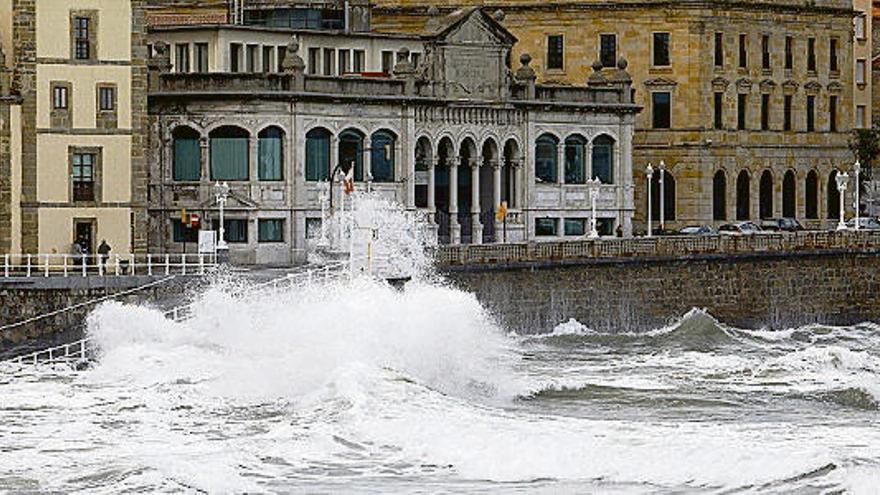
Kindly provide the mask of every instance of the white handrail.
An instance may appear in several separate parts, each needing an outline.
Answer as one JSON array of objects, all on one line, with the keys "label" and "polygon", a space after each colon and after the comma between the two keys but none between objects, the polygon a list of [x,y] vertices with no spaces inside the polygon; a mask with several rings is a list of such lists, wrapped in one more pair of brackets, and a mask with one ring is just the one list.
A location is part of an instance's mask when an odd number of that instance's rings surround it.
[{"label": "white handrail", "polygon": [[[87,276],[103,276],[154,275],[154,253],[132,253],[103,255],[89,254],[50,253],[48,254],[4,254],[2,260],[3,266],[0,277],[4,279],[40,277],[46,278],[54,276],[67,277],[72,275]],[[218,266],[218,261],[215,255],[202,253],[165,253],[165,275],[178,274],[202,275]]]}]

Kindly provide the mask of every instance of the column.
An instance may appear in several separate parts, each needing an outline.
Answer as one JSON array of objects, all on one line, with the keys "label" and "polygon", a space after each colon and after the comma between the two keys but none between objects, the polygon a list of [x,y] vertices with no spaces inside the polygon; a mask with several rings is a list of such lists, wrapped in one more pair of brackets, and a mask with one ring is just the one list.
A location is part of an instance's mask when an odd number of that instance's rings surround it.
[{"label": "column", "polygon": [[428,174],[427,197],[429,215],[432,217],[436,211],[435,186],[435,176],[436,164],[432,158],[427,161]]},{"label": "column", "polygon": [[501,169],[502,171],[502,166],[500,161],[490,162],[493,169],[493,179],[494,183],[493,194],[493,208],[498,209],[501,203],[501,195],[502,187],[501,182],[502,178]]},{"label": "column", "polygon": [[[211,177],[209,167],[209,141],[207,137],[202,137],[199,139],[200,151],[200,179],[210,181]],[[172,161],[173,159],[173,151],[172,153]]]},{"label": "column", "polygon": [[584,155],[585,165],[586,179],[590,180],[594,177],[592,163],[593,148],[593,144],[592,140],[586,144],[585,149],[585,157]]},{"label": "column", "polygon": [[372,177],[371,170],[372,141],[367,137],[364,142],[365,144],[365,150],[363,150],[363,161],[362,159],[363,167],[363,177],[365,182]]},{"label": "column", "polygon": [[249,162],[248,177],[251,182],[256,182],[258,179],[258,162],[259,158],[258,143],[258,138],[253,135],[249,139]]},{"label": "column", "polygon": [[557,146],[557,184],[565,184],[565,144],[562,140]]},{"label": "column", "polygon": [[483,157],[479,156],[475,159],[471,159],[470,165],[472,177],[472,204],[471,209],[472,219],[472,244],[482,244],[482,224],[480,220],[481,205],[480,202],[480,167],[483,161]]},{"label": "column", "polygon": [[460,244],[460,227],[457,216],[458,212],[458,160],[452,160],[449,166],[449,215],[451,244]]},{"label": "column", "polygon": [[[406,207],[410,210],[415,209],[415,183],[416,185],[415,169],[414,150],[409,150],[406,154],[400,152],[401,150],[400,140],[395,140],[394,155],[394,178],[400,177],[399,168],[405,166],[405,173],[407,189],[406,194]],[[402,164],[400,158],[407,157]]]}]

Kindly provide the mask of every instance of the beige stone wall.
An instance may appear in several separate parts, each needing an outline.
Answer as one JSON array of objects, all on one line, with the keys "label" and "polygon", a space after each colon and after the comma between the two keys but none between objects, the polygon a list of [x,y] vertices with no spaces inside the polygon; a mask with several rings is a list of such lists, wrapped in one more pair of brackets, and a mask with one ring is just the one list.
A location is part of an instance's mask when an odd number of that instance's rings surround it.
[{"label": "beige stone wall", "polygon": [[853,0],[853,7],[864,20],[864,37],[854,37],[853,53],[854,64],[860,60],[865,61],[865,84],[857,84],[854,74],[853,115],[856,115],[856,108],[862,105],[865,109],[864,124],[854,120],[854,127],[870,127],[872,122],[873,91],[872,64],[873,38],[872,0]]},{"label": "beige stone wall", "polygon": [[66,208],[64,209],[41,209],[39,213],[40,230],[39,237],[39,243],[42,253],[69,253],[71,244],[74,240],[72,226],[75,219],[94,220],[96,227],[94,241],[96,245],[103,239],[107,240],[115,254],[129,253],[131,248],[130,213],[129,208]]},{"label": "beige stone wall", "polygon": [[36,6],[37,58],[68,59],[71,53],[70,11],[95,10],[99,12],[98,26],[97,57],[103,61],[129,61],[131,57],[131,3],[126,0],[38,0]]},{"label": "beige stone wall", "polygon": [[11,182],[11,200],[10,204],[11,218],[11,223],[10,252],[21,252],[21,210],[20,206],[21,200],[21,180],[22,176],[21,163],[21,151],[22,147],[21,132],[21,106],[15,104],[10,111],[10,127],[16,131],[11,133],[11,149],[10,160]]},{"label": "beige stone wall", "polygon": [[100,200],[105,203],[128,203],[131,198],[131,170],[128,164],[130,160],[131,136],[122,135],[116,136],[77,136],[76,140],[64,135],[49,134],[39,134],[38,140],[40,173],[38,177],[37,190],[37,201],[49,203],[67,203],[71,201],[70,192],[68,148],[71,146],[97,148],[101,149],[101,186]]},{"label": "beige stone wall", "polygon": [[127,66],[109,66],[97,68],[90,65],[41,64],[37,68],[37,129],[50,129],[51,85],[53,81],[70,82],[72,91],[68,98],[73,120],[72,127],[76,129],[95,129],[97,125],[97,84],[111,84],[116,86],[118,107],[117,108],[117,127],[122,130],[131,130],[131,68]]},{"label": "beige stone wall", "polygon": [[13,37],[12,22],[13,18],[12,13],[12,0],[0,0],[0,45],[6,55],[6,60],[0,60],[0,65],[12,66],[13,58]]}]

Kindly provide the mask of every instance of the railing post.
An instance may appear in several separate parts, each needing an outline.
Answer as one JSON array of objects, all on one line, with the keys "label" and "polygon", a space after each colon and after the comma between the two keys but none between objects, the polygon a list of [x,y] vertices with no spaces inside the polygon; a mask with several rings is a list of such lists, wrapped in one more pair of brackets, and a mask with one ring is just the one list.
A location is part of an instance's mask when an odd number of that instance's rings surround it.
[{"label": "railing post", "polygon": [[44,277],[49,277],[49,261],[50,255],[46,253],[45,257],[44,266]]},{"label": "railing post", "polygon": [[135,274],[136,276],[136,258],[134,253],[130,253],[130,275],[134,276]]},{"label": "railing post", "polygon": [[31,278],[31,254],[27,254],[26,276]]},{"label": "railing post", "polygon": [[170,271],[170,255],[166,252],[165,259],[165,276],[169,275]]},{"label": "railing post", "polygon": [[182,275],[186,275],[186,255],[185,253],[181,255],[181,271]]},{"label": "railing post", "polygon": [[80,343],[80,355],[83,359],[84,358],[86,357],[85,344],[86,343],[85,340],[81,340]]},{"label": "railing post", "polygon": [[5,278],[9,278],[10,265],[10,255],[5,253],[4,258],[4,276]]},{"label": "railing post", "polygon": [[86,277],[87,275],[87,255],[83,253],[81,260],[81,264],[82,268],[81,273],[82,273],[82,277]]},{"label": "railing post", "polygon": [[120,263],[119,256],[118,254],[114,254],[114,272],[115,276],[119,276],[120,274]]},{"label": "railing post", "polygon": [[148,276],[152,276],[153,275],[152,270],[152,256],[149,252],[147,255],[147,266]]},{"label": "railing post", "polygon": [[204,255],[200,253],[198,256],[199,264],[199,273],[200,275],[204,275]]},{"label": "railing post", "polygon": [[95,260],[98,268],[98,272],[99,276],[104,276],[105,272],[104,259],[103,255],[97,254]]}]

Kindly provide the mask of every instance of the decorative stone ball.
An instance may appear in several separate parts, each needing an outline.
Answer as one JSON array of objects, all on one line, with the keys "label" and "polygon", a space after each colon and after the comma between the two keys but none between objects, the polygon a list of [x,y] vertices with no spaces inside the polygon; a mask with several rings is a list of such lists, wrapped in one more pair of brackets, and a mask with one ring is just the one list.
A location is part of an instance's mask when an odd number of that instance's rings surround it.
[{"label": "decorative stone ball", "polygon": [[523,66],[528,66],[533,58],[527,53],[523,53],[520,57],[520,61]]},{"label": "decorative stone ball", "polygon": [[628,63],[627,59],[623,56],[620,56],[617,62],[617,66],[620,70],[624,70],[628,67]]},{"label": "decorative stone ball", "polygon": [[429,7],[427,11],[427,15],[433,17],[439,16],[440,13],[438,8],[433,5]]},{"label": "decorative stone ball", "polygon": [[505,19],[505,14],[503,10],[499,9],[494,12],[493,17],[496,21],[501,22]]},{"label": "decorative stone ball", "polygon": [[603,64],[598,60],[597,60],[593,62],[592,67],[593,71],[598,72],[603,68]]}]

